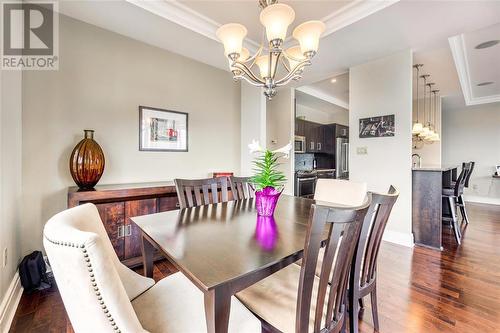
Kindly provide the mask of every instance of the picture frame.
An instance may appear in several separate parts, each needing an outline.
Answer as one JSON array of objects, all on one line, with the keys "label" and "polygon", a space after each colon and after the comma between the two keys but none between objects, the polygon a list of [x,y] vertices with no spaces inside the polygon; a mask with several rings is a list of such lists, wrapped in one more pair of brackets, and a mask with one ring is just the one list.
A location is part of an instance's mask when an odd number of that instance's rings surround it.
[{"label": "picture frame", "polygon": [[152,107],[144,106],[139,106],[139,151],[146,151],[171,152],[188,152],[188,113],[175,111]]},{"label": "picture frame", "polygon": [[395,137],[395,115],[393,114],[391,115],[387,115],[367,118],[363,118],[359,120],[359,137],[362,138],[390,137]]}]

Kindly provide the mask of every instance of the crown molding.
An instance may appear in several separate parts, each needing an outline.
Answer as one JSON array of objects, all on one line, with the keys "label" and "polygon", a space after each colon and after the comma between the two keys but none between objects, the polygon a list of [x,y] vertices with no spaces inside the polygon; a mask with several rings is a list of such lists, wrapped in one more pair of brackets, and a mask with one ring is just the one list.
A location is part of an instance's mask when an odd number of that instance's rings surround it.
[{"label": "crown molding", "polygon": [[295,89],[299,91],[317,98],[336,105],[341,107],[345,109],[349,109],[349,104],[344,101],[327,94],[320,91],[314,88],[306,86],[303,86]]},{"label": "crown molding", "polygon": [[322,36],[323,37],[327,36],[374,13],[392,5],[400,1],[401,0],[374,1],[356,0],[325,17],[321,21],[325,22],[326,28]]},{"label": "crown molding", "polygon": [[[178,1],[170,0],[172,1],[156,0],[152,1],[136,0],[125,0],[128,2],[161,17],[215,41],[219,42],[215,33],[218,28],[223,25],[192,9]],[[321,20],[327,26],[322,38],[391,5],[401,0],[387,0],[377,1],[355,0],[354,1],[325,17]],[[260,47],[260,43],[246,37],[245,42],[251,51],[255,51]],[[287,46],[292,43],[292,38],[290,35],[285,41]]]},{"label": "crown molding", "polygon": [[473,95],[471,78],[464,36],[463,34],[448,38],[451,51],[455,64],[465,102],[467,106],[477,105],[498,102],[500,102],[500,94],[480,97],[474,97]]},{"label": "crown molding", "polygon": [[[153,1],[135,0],[125,0],[128,2],[152,13],[190,30],[215,41],[220,42],[216,36],[216,30],[223,24],[221,24],[177,1],[171,1],[157,0]],[[252,49],[259,49],[260,44],[248,38],[245,38],[245,43]]]}]

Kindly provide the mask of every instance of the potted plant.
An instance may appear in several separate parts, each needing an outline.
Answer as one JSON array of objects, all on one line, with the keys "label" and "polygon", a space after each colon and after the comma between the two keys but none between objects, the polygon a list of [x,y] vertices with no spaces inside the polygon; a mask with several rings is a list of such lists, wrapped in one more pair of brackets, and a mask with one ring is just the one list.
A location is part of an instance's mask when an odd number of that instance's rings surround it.
[{"label": "potted plant", "polygon": [[250,153],[257,153],[260,155],[254,162],[254,170],[255,174],[252,176],[251,181],[255,188],[256,206],[257,212],[259,216],[272,216],[276,207],[277,202],[287,180],[283,172],[277,169],[280,164],[278,161],[280,157],[289,158],[291,147],[290,143],[279,149],[272,151],[261,147],[258,141],[253,140],[251,144],[249,144]]}]

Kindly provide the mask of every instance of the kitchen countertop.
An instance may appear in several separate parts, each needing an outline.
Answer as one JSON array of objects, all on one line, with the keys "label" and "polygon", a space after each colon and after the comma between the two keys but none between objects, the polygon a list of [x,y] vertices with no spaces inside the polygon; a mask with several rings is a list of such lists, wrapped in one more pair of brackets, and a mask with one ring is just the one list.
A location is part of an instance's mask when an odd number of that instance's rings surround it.
[{"label": "kitchen countertop", "polygon": [[432,171],[443,172],[448,171],[453,169],[457,169],[460,167],[457,165],[440,166],[434,165],[428,165],[430,166],[412,167],[412,171]]}]

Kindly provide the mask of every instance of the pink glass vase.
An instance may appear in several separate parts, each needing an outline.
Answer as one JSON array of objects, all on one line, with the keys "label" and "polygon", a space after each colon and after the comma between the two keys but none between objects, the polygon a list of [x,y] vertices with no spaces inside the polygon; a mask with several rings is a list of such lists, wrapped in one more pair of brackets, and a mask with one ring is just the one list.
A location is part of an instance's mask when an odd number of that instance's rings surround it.
[{"label": "pink glass vase", "polygon": [[279,197],[282,191],[279,191],[272,187],[267,187],[262,190],[255,192],[255,198],[257,213],[260,216],[273,216]]},{"label": "pink glass vase", "polygon": [[258,245],[264,250],[268,251],[272,251],[276,244],[278,237],[278,231],[276,223],[274,217],[270,216],[257,216],[257,219],[255,233],[255,238]]}]

